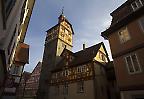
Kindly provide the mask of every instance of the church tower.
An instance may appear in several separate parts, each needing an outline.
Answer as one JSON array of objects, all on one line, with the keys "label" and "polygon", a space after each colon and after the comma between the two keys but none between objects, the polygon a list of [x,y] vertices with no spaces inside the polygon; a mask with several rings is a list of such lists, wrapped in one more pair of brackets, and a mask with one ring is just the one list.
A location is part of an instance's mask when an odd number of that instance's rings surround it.
[{"label": "church tower", "polygon": [[62,13],[58,18],[58,24],[57,24],[48,30],[47,33],[45,41],[45,46],[44,51],[42,64],[42,68],[40,78],[40,80],[38,92],[38,99],[48,99],[48,91],[49,87],[47,82],[50,80],[51,76],[51,70],[55,69],[57,67],[55,67],[57,63],[61,60],[61,58],[60,56],[64,48],[65,48],[71,51],[72,47],[72,37],[74,33],[73,30],[72,25],[70,23],[63,14],[63,10]]}]

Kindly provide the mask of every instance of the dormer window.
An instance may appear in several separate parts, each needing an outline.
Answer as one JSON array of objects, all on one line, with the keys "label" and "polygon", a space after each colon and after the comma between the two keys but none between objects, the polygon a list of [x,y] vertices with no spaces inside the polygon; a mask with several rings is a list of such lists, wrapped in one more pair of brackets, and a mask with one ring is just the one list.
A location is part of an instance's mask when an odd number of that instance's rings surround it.
[{"label": "dormer window", "polygon": [[140,0],[136,0],[131,4],[133,11],[135,11],[143,6],[142,1]]},{"label": "dormer window", "polygon": [[128,31],[126,27],[125,27],[121,29],[118,33],[119,38],[121,43],[124,43],[128,41],[129,39],[130,41],[130,36]]},{"label": "dormer window", "polygon": [[100,52],[99,53],[99,58],[103,61],[105,62],[106,61],[106,57],[104,53]]}]

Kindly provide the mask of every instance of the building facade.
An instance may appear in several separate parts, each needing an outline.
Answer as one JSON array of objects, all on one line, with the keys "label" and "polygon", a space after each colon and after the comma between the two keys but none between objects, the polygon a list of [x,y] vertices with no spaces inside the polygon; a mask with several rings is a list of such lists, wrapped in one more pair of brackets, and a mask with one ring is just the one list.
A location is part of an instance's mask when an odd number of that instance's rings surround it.
[{"label": "building facade", "polygon": [[39,87],[38,91],[37,96],[38,99],[70,99],[77,98],[75,99],[81,98],[88,99],[86,98],[97,99],[95,98],[102,99],[118,99],[118,90],[115,81],[114,72],[110,65],[110,61],[107,53],[103,43],[100,43],[88,48],[85,48],[85,45],[83,45],[84,49],[75,53],[71,52],[72,46],[72,35],[74,34],[72,26],[70,23],[62,13],[59,17],[58,24],[48,30],[45,42],[45,47],[43,56],[42,67],[41,71]]},{"label": "building facade", "polygon": [[1,6],[0,7],[1,10],[0,15],[0,36],[1,34],[0,41],[0,74],[0,96],[3,96],[2,98],[12,98],[14,94],[15,96],[16,91],[16,87],[17,87],[20,81],[22,71],[25,64],[28,63],[29,51],[29,45],[28,45],[24,43],[24,39],[26,34],[26,32],[30,18],[34,4],[35,0],[1,0],[0,3]]},{"label": "building facade", "polygon": [[[88,48],[84,48],[84,49],[75,53],[72,52],[66,49],[65,48],[61,55],[62,59],[57,65],[56,67],[52,72],[51,80],[48,83],[50,87],[49,92],[49,99],[74,99],[72,98],[79,99],[89,99],[87,98],[96,99],[119,99],[118,91],[117,86],[115,82],[114,72],[110,72],[113,74],[111,76],[109,71],[113,69],[114,68],[108,69],[110,66],[110,62],[106,51],[103,43],[99,43],[99,44],[92,46]],[[116,85],[111,86],[112,83]],[[108,76],[109,74],[109,78]]]},{"label": "building facade", "polygon": [[38,63],[32,72],[33,73],[24,72],[22,78],[22,79],[19,86],[17,93],[17,99],[36,99],[36,95],[38,88],[39,81],[41,68],[42,63],[40,62],[38,62]]},{"label": "building facade", "polygon": [[38,91],[39,80],[40,76],[41,68],[42,63],[40,62],[38,62],[38,63],[32,72],[29,78],[26,82],[26,84],[24,90],[24,94],[22,98],[18,98],[21,99],[36,99],[37,89]]},{"label": "building facade", "polygon": [[18,88],[17,91],[16,95],[17,99],[23,99],[26,85],[27,80],[30,78],[31,74],[31,73],[24,71],[22,75],[20,83]]},{"label": "building facade", "polygon": [[13,32],[15,35],[16,28],[15,30],[16,24],[19,24],[19,19],[17,18],[13,18],[16,17],[20,17],[20,13],[21,9],[18,9],[22,6],[22,2],[17,2],[16,4],[16,0],[1,0],[0,3],[0,11],[1,9],[0,16],[0,36],[1,34],[0,39],[0,60],[1,62],[0,67],[1,73],[0,71],[1,75],[0,73],[1,77],[0,78],[1,93],[2,93],[3,88],[4,90],[4,84],[6,79],[7,71],[9,66],[8,65],[8,60],[10,56],[11,51],[13,44],[8,44],[12,41],[10,39],[13,37],[14,40]]},{"label": "building facade", "polygon": [[144,97],[144,0],[127,0],[127,1],[111,13],[112,18],[112,22],[109,28],[100,34],[109,41],[111,49],[113,60],[114,58],[114,63],[117,81],[119,87],[121,92],[121,98],[124,99],[143,99]]},{"label": "building facade", "polygon": [[40,78],[40,80],[38,92],[38,99],[44,99],[48,97],[48,91],[49,87],[47,83],[45,82],[49,80],[50,80],[51,74],[51,69],[52,71],[54,67],[55,69],[56,64],[60,61],[61,58],[60,55],[65,47],[70,50],[71,50],[72,46],[72,35],[74,34],[72,26],[69,22],[62,13],[59,17],[58,24],[53,27],[47,31],[47,36],[46,36],[44,52],[43,56],[42,67]]}]

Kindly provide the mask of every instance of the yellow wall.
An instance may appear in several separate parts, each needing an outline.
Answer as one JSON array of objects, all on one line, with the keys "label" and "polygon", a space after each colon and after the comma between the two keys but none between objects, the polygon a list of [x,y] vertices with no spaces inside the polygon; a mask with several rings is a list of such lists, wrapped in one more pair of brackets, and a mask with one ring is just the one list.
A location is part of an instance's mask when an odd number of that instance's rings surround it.
[{"label": "yellow wall", "polygon": [[[102,45],[101,46],[95,58],[94,57],[95,60],[101,62],[105,62],[103,61],[99,56],[100,51],[101,52],[105,54],[106,57],[106,53]],[[107,62],[108,62],[107,56],[105,59],[107,61],[104,61]]]}]

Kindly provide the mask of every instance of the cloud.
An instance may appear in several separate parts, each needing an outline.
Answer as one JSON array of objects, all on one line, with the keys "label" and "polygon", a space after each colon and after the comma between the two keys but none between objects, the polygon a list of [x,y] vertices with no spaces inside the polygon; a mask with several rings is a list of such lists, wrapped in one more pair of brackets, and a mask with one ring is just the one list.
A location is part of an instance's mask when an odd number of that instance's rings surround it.
[{"label": "cloud", "polygon": [[126,1],[124,0],[108,0],[110,1],[104,0],[36,0],[36,3],[33,12],[28,30],[26,37],[26,42],[31,45],[30,46],[30,64],[26,65],[26,66],[25,70],[30,71],[34,68],[39,60],[42,60],[44,46],[44,42],[46,34],[46,30],[57,24],[58,18],[61,12],[62,7],[64,6],[64,13],[67,18],[73,26],[75,34],[74,36],[73,47],[74,45],[73,51],[77,51],[82,49],[82,45],[85,41],[87,47],[91,46],[100,42],[103,41],[105,44],[109,53],[110,53],[109,44],[108,46],[108,41],[105,41],[100,35],[100,33],[110,26],[111,18],[110,13],[124,2]]}]

